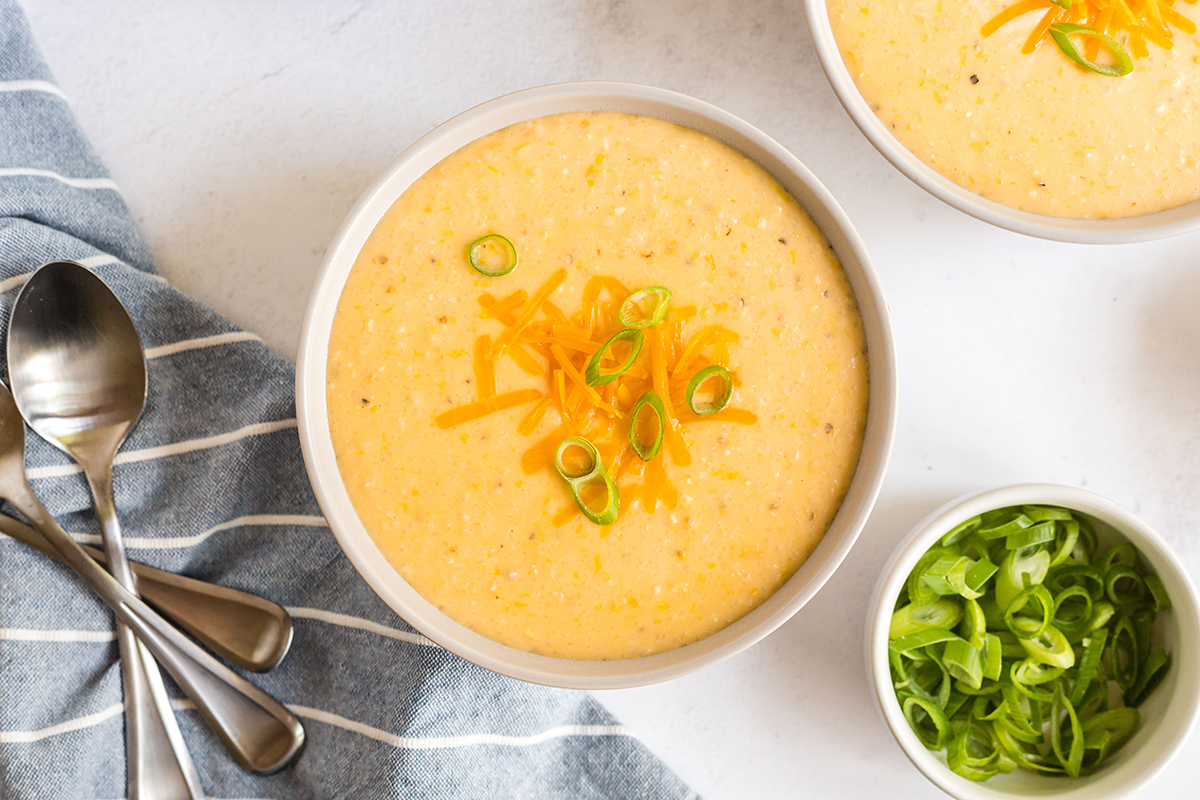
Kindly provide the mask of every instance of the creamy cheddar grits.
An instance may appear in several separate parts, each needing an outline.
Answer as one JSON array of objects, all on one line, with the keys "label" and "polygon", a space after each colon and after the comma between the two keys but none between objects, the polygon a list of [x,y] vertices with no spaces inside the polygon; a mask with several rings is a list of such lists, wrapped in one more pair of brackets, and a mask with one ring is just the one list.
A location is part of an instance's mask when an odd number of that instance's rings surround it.
[{"label": "creamy cheddar grits", "polygon": [[852,289],[828,242],[795,200],[759,166],[712,138],[655,118],[609,112],[578,112],[536,119],[499,130],[460,149],[412,184],[381,219],[357,259],[340,298],[329,343],[327,392],[330,426],[340,474],[363,524],[399,574],[436,607],[464,626],[514,648],[565,659],[622,659],[662,652],[707,637],[756,608],[794,573],[821,540],[848,489],[859,459],[867,410],[868,372],[864,331]]},{"label": "creamy cheddar grits", "polygon": [[[1200,198],[1200,42],[1196,32],[1197,6],[1171,0],[1020,0],[827,0],[830,22],[843,59],[863,98],[903,146],[951,181],[990,200],[1021,210],[1054,217],[1097,219],[1136,216],[1180,206]],[[1108,30],[1111,45],[1092,34],[1090,30]]]}]

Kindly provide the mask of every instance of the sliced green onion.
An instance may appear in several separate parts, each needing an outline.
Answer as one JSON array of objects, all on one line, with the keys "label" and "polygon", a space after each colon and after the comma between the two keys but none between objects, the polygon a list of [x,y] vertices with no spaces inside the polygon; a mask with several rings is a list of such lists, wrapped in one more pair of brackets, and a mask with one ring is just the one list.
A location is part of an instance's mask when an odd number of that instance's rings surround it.
[{"label": "sliced green onion", "polygon": [[947,717],[952,719],[972,696],[965,693],[952,690],[948,701],[943,709]]},{"label": "sliced green onion", "polygon": [[[685,394],[688,405],[695,414],[702,415],[708,415],[716,413],[726,407],[731,399],[733,390],[733,380],[728,370],[719,365],[711,365],[697,372],[689,382]],[[706,403],[702,402],[698,404],[695,395],[702,385],[712,377],[719,377],[723,382],[723,389],[721,394],[715,395],[713,399]]]},{"label": "sliced green onion", "polygon": [[[1035,584],[1021,591],[1008,605],[1004,613],[1004,621],[1007,628],[1019,638],[1033,638],[1043,633],[1049,627],[1053,614],[1054,602],[1048,590],[1042,584]],[[1041,621],[1037,622],[1034,618],[1016,615],[1032,601],[1036,601],[1041,609]]]},{"label": "sliced green onion", "polygon": [[[988,578],[997,571],[997,567],[987,560],[976,562],[963,555],[946,569],[943,579],[950,593],[957,594],[968,599],[980,598],[983,594],[982,589]],[[939,559],[930,570],[925,580],[939,580],[939,565],[943,564],[944,559]]]},{"label": "sliced green onion", "polygon": [[1164,677],[1169,666],[1170,656],[1162,649],[1157,649],[1150,654],[1140,670],[1138,679],[1126,693],[1124,699],[1126,706],[1137,707],[1159,685]]},{"label": "sliced green onion", "polygon": [[[566,480],[581,511],[589,520],[598,525],[611,525],[616,521],[619,509],[619,498],[616,484],[605,469],[597,449],[590,441],[581,437],[570,437],[561,443],[555,454],[554,465],[561,477]],[[590,459],[586,467],[574,468],[565,463],[564,458],[571,447],[582,448]],[[597,512],[583,495],[598,483],[602,485],[605,493],[603,507]]]},{"label": "sliced green onion", "polygon": [[[1062,52],[1078,64],[1096,73],[1110,77],[1120,77],[1130,74],[1133,69],[1132,59],[1123,46],[1110,36],[1087,27],[1070,23],[1061,22],[1053,24],[1049,27],[1049,33]],[[1115,64],[1099,64],[1088,59],[1077,49],[1069,38],[1074,35],[1090,36],[1113,55],[1116,60]]]},{"label": "sliced green onion", "polygon": [[[629,295],[621,305],[619,309],[619,318],[622,325],[631,328],[645,328],[657,325],[664,322],[672,296],[670,290],[660,286],[651,286],[636,291]],[[648,315],[640,313],[639,302],[655,295],[656,306]]]},{"label": "sliced green onion", "polygon": [[1140,715],[1136,708],[1127,707],[1100,712],[1081,722],[1081,726],[1086,748],[1092,749],[1105,733],[1110,737],[1107,746],[1108,755],[1114,752],[1132,737],[1140,722]]},{"label": "sliced green onion", "polygon": [[1107,570],[1104,577],[1106,592],[1109,599],[1117,609],[1123,609],[1142,604],[1147,594],[1147,587],[1141,576],[1131,567],[1124,564],[1115,564]]},{"label": "sliced green onion", "polygon": [[983,676],[990,680],[999,681],[1002,671],[1002,648],[999,636],[988,632],[985,636]]},{"label": "sliced green onion", "polygon": [[1128,691],[1134,684],[1138,676],[1138,655],[1137,638],[1131,619],[1127,616],[1122,616],[1117,623],[1113,635],[1110,651],[1110,660],[1113,678],[1121,690]]},{"label": "sliced green onion", "polygon": [[1031,584],[1041,584],[1049,569],[1050,553],[1041,549],[1029,555],[1022,550],[1012,550],[1002,561],[996,579],[996,599],[1000,609],[1007,609],[1013,598],[1024,589],[1026,577]]},{"label": "sliced green onion", "polygon": [[[642,394],[634,406],[630,416],[629,441],[632,450],[642,461],[648,461],[654,458],[658,453],[663,441],[666,422],[664,405],[657,392],[652,389]],[[639,427],[642,410],[647,407],[654,413],[657,423],[657,431],[649,445],[644,441],[640,435]]]},{"label": "sliced green onion", "polygon": [[1067,522],[1073,520],[1073,513],[1066,509],[1058,507],[1048,506],[1027,505],[1021,507],[1021,512],[1035,522],[1042,522],[1048,520]]},{"label": "sliced green onion", "polygon": [[952,677],[962,681],[972,688],[978,690],[982,686],[983,669],[982,649],[973,646],[968,642],[961,639],[956,639],[947,642],[942,658],[944,664]]},{"label": "sliced green onion", "polygon": [[1015,662],[1010,670],[1010,677],[1016,690],[1030,699],[1031,724],[1034,730],[1041,730],[1041,723],[1038,717],[1042,714],[1041,704],[1053,702],[1057,692],[1056,688],[1044,691],[1036,688],[1056,681],[1063,673],[1065,669],[1038,663],[1031,658],[1023,661]]},{"label": "sliced green onion", "polygon": [[943,546],[948,546],[957,542],[977,529],[981,523],[981,517],[976,516],[952,528],[948,533],[944,535],[940,543]]},{"label": "sliced green onion", "polygon": [[1071,520],[1057,524],[1056,545],[1051,560],[1052,567],[1065,563],[1070,559],[1079,539],[1081,527],[1077,521]]},{"label": "sliced green onion", "polygon": [[[952,734],[951,724],[942,709],[929,701],[915,696],[909,696],[902,701],[902,711],[911,728],[925,746],[932,750],[942,750]],[[917,710],[925,712],[923,717],[917,717]]]},{"label": "sliced green onion", "polygon": [[974,647],[980,649],[984,648],[984,639],[987,625],[985,615],[979,604],[973,599],[965,599],[963,618],[959,626],[959,633]]},{"label": "sliced green onion", "polygon": [[1139,665],[1144,665],[1151,651],[1152,626],[1156,615],[1154,611],[1147,607],[1135,609],[1131,615],[1136,637],[1138,660]]},{"label": "sliced green onion", "polygon": [[1073,585],[1084,586],[1090,582],[1093,586],[1087,590],[1093,601],[1099,601],[1105,594],[1105,583],[1103,575],[1098,569],[1089,565],[1071,561],[1054,567],[1046,575],[1045,583],[1052,592],[1058,593]]},{"label": "sliced green onion", "polygon": [[941,598],[934,602],[920,605],[913,603],[903,607],[893,613],[889,630],[889,639],[899,639],[932,628],[936,628],[949,630],[957,625],[963,616],[962,605],[950,598]]},{"label": "sliced green onion", "polygon": [[[1085,748],[1085,741],[1079,718],[1074,707],[1060,690],[1053,706],[1050,723],[1050,734],[1052,750],[1064,767],[1066,773],[1072,777],[1076,777],[1080,775]],[[1071,740],[1069,752],[1064,754],[1062,747],[1062,722],[1060,718],[1064,712],[1070,724]]]},{"label": "sliced green onion", "polygon": [[[561,442],[555,454],[554,465],[561,477],[566,481],[585,480],[594,476],[602,467],[602,462],[599,452],[593,443],[583,437],[571,437]],[[586,466],[573,467],[565,463],[564,457],[571,447],[579,447],[589,457]]]},{"label": "sliced green onion", "polygon": [[1053,541],[1055,537],[1055,521],[1045,521],[1009,534],[1005,538],[1006,549],[1013,550]]},{"label": "sliced green onion", "polygon": [[1148,574],[1143,577],[1145,584],[1151,595],[1153,603],[1153,607],[1156,612],[1165,611],[1171,609],[1171,604],[1169,596],[1161,579],[1157,574]]},{"label": "sliced green onion", "polygon": [[906,582],[907,593],[910,601],[919,604],[927,603],[937,599],[939,595],[925,584],[923,578],[928,569],[942,557],[949,555],[958,555],[958,548],[934,547],[923,554],[911,571]]},{"label": "sliced green onion", "polygon": [[928,568],[922,579],[928,587],[940,595],[950,595],[958,593],[949,580],[950,573],[957,570],[960,577],[964,576],[969,565],[973,563],[970,559],[962,556],[956,557],[946,556],[941,558]]},{"label": "sliced green onion", "polygon": [[470,244],[467,255],[471,267],[481,274],[490,277],[499,277],[509,274],[516,268],[518,261],[517,251],[511,241],[499,234],[489,234],[478,239]]},{"label": "sliced green onion", "polygon": [[1086,564],[1090,562],[1098,547],[1098,539],[1094,527],[1087,517],[1080,515],[1076,519],[1080,527],[1079,539],[1071,556],[1080,563]]},{"label": "sliced green onion", "polygon": [[975,597],[982,596],[985,585],[998,570],[998,566],[993,563],[985,557],[977,561],[966,571],[965,582],[968,588],[973,592]]},{"label": "sliced green onion", "polygon": [[1097,558],[1094,564],[1101,572],[1106,574],[1114,565],[1122,565],[1132,568],[1137,567],[1138,555],[1137,550],[1132,543],[1124,542],[1113,547]]},{"label": "sliced green onion", "polygon": [[1015,517],[1000,524],[997,524],[991,527],[981,528],[976,532],[984,539],[990,541],[1005,538],[1026,528],[1030,527],[1034,523],[1025,514],[1020,514]]},{"label": "sliced green onion", "polygon": [[1002,752],[992,733],[990,725],[974,721],[968,721],[966,726],[947,746],[947,764],[952,771],[960,776],[973,781],[983,781],[1005,770],[1004,764],[1001,760]]},{"label": "sliced green onion", "polygon": [[1069,638],[1076,635],[1082,636],[1090,624],[1094,608],[1093,601],[1087,589],[1076,584],[1065,589],[1054,598],[1054,607],[1052,623]]},{"label": "sliced green onion", "polygon": [[[633,328],[627,328],[615,334],[597,351],[592,355],[585,368],[585,379],[588,386],[602,386],[613,382],[631,367],[635,362],[641,350],[644,339],[643,331]],[[601,367],[601,363],[604,356],[617,343],[624,341],[629,342],[630,351],[623,363],[616,369],[612,371],[604,371]]]},{"label": "sliced green onion", "polygon": [[1075,665],[1075,653],[1069,641],[1059,630],[1051,625],[1034,637],[1020,639],[1020,643],[1032,659],[1040,663],[1064,669],[1068,669]]},{"label": "sliced green onion", "polygon": [[1073,705],[1077,707],[1083,703],[1090,685],[1097,676],[1101,659],[1108,637],[1108,632],[1107,628],[1102,628],[1088,641],[1081,659],[1079,670],[1070,698]]},{"label": "sliced green onion", "polygon": [[888,647],[898,653],[904,654],[919,648],[923,648],[932,645],[962,639],[947,629],[934,627],[927,629],[892,640]]}]

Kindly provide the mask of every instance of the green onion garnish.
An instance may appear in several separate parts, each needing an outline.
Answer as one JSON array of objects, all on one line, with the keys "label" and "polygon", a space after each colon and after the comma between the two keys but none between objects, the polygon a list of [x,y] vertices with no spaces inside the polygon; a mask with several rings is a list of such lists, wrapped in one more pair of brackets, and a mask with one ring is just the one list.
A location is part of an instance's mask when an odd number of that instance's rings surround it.
[{"label": "green onion garnish", "polygon": [[[651,286],[636,291],[629,295],[621,305],[619,309],[619,318],[622,324],[630,328],[645,328],[657,325],[664,322],[672,295],[669,289],[659,286]],[[640,303],[652,295],[655,297],[655,306],[649,314],[642,313]]]},{"label": "green onion garnish", "polygon": [[471,243],[468,249],[468,260],[473,269],[487,277],[499,277],[509,274],[516,268],[518,261],[517,251],[511,241],[499,234],[489,234],[478,239]]},{"label": "green onion garnish", "polygon": [[[708,415],[716,413],[728,405],[732,396],[733,388],[733,380],[728,370],[719,365],[711,365],[697,372],[689,382],[685,394],[687,403],[693,412],[699,415]],[[714,394],[712,399],[707,402],[697,400],[696,395],[698,391],[705,382],[714,377],[719,377],[724,385],[720,394]]]},{"label": "green onion garnish", "polygon": [[[601,348],[592,355],[585,368],[585,381],[590,386],[597,386],[606,385],[614,381],[634,364],[641,350],[645,336],[641,330],[634,328],[626,328],[613,335]],[[604,371],[601,367],[601,362],[605,354],[609,352],[617,342],[629,342],[629,352],[624,361],[618,368],[612,371]]]},{"label": "green onion garnish", "polygon": [[[657,455],[663,442],[666,421],[664,404],[658,394],[652,389],[642,394],[635,404],[630,415],[629,442],[635,454],[643,461],[649,461]],[[655,432],[649,437],[643,437],[642,422],[642,411],[647,408],[653,413],[656,427]],[[650,439],[648,444],[646,438]]]},{"label": "green onion garnish", "polygon": [[[1080,65],[1096,73],[1111,77],[1120,77],[1130,74],[1133,69],[1132,59],[1124,47],[1110,36],[1087,27],[1070,23],[1060,22],[1049,26],[1049,34],[1064,54]],[[1088,60],[1075,46],[1069,38],[1074,35],[1091,36],[1117,60],[1115,64],[1101,64]]]},{"label": "green onion garnish", "polygon": [[[1030,506],[995,510],[957,525],[918,560],[896,602],[889,630],[889,659],[897,700],[914,733],[931,750],[946,750],[946,763],[956,774],[976,782],[1019,767],[1037,772],[1075,777],[1091,773],[1132,736],[1140,720],[1137,709],[1170,670],[1170,655],[1153,641],[1155,616],[1171,607],[1163,582],[1148,571],[1136,548],[1126,541],[1098,555],[1096,532],[1088,519],[1060,507]],[[1125,708],[1114,708],[1115,698],[1123,694]]]},{"label": "green onion garnish", "polygon": [[[581,437],[570,437],[560,444],[555,454],[554,465],[561,477],[566,480],[581,511],[589,520],[599,525],[611,525],[616,521],[619,509],[619,500],[616,484],[605,469],[597,449],[590,441]],[[594,504],[589,502],[597,496],[594,491],[597,487],[604,490],[603,504],[599,511],[595,510]],[[574,448],[582,449],[585,459],[581,459],[577,453],[573,453]]]}]

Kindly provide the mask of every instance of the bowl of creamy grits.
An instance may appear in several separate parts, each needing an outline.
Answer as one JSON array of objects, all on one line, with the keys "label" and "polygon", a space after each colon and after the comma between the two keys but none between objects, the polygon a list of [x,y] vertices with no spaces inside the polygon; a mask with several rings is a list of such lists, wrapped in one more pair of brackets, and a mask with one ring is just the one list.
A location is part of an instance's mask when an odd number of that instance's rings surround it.
[{"label": "bowl of creamy grits", "polygon": [[[1050,0],[891,3],[878,0],[807,0],[806,13],[815,48],[833,89],[856,125],[887,160],[922,188],[957,209],[999,227],[1040,238],[1081,243],[1127,243],[1167,238],[1200,228],[1200,138],[1194,134],[1200,119],[1200,6],[1137,0],[1115,5],[1096,0]],[[1132,71],[1117,77],[1101,73],[1123,70],[1122,58]],[[1069,49],[1100,72],[1071,60]],[[1060,47],[1054,33],[1074,31]]]},{"label": "bowl of creamy grits", "polygon": [[823,585],[853,545],[878,494],[892,443],[896,400],[894,355],[888,312],[863,245],[834,199],[793,155],[746,123],[702,101],[655,88],[611,83],[545,85],[490,101],[447,121],[406,150],[365,193],[329,247],[306,314],[298,359],[297,400],[303,452],[317,497],[343,550],[374,591],[406,621],[434,642],[483,667],[527,681],[573,688],[620,688],[671,679],[733,655],[779,627]]},{"label": "bowl of creamy grits", "polygon": [[[1155,776],[1185,743],[1200,714],[1200,609],[1186,567],[1161,536],[1144,521],[1115,502],[1080,488],[1048,484],[1022,484],[985,491],[955,499],[920,521],[897,547],[881,574],[868,616],[866,657],[878,706],[903,752],[921,772],[950,796],[964,800],[1003,800],[1030,797],[1085,800],[1126,796]],[[991,701],[974,732],[991,732],[987,744],[976,737],[967,755],[977,759],[952,770],[948,756],[953,746],[934,749],[922,742],[903,712],[892,664],[900,664],[897,625],[915,617],[896,601],[947,547],[970,550],[970,538],[954,539],[954,534],[990,536],[988,516],[1004,513],[1000,509],[1036,516],[1065,510],[1089,530],[1066,549],[1089,554],[1097,570],[1108,562],[1104,593],[1087,605],[1094,621],[1085,643],[1073,632],[1074,664],[1067,671],[1047,669],[1041,677],[1063,677],[1030,685],[1020,662],[1032,651],[1005,652],[1000,703],[1021,703],[1019,713]],[[1042,717],[1048,722],[1019,731],[1030,702],[1013,682],[1021,679],[1024,692],[1048,694],[1055,685],[1079,706],[1074,712],[1086,745],[1078,776],[1066,775],[1048,743],[1051,713]],[[1092,579],[1072,578],[1087,572],[1072,559],[1028,558],[1017,547],[1013,561],[997,559],[996,584],[1017,573],[1047,584],[1055,593],[1052,625],[1067,630],[1072,604],[1079,609],[1080,587],[1062,588],[1076,580],[1094,590]],[[1130,630],[1143,650],[1135,660],[1142,674],[1155,660],[1144,653],[1159,649],[1168,656],[1153,686],[1134,699],[1119,687],[1111,661],[1117,639],[1128,645]],[[1157,577],[1159,594],[1130,604],[1112,570],[1122,568],[1108,555],[1133,545],[1138,573]],[[1095,635],[1103,625],[1095,618],[1108,616],[1109,626],[1119,629],[1150,605],[1159,608],[1145,642],[1139,622],[1113,637]],[[1078,702],[1084,669],[1093,675],[1086,686],[1107,690],[1102,697]],[[1072,753],[1071,723],[1060,713],[1062,754]],[[1096,669],[1088,667],[1087,651],[1094,641],[1103,655]],[[985,677],[975,698],[988,696],[997,682]],[[1004,538],[984,540],[998,550],[1007,546]],[[952,624],[955,632],[967,630],[965,622]],[[1053,550],[1063,543],[1057,539],[1045,545]],[[955,686],[974,690],[955,677]],[[1126,657],[1117,670],[1131,666]],[[1029,760],[1019,764],[1010,754]]]}]

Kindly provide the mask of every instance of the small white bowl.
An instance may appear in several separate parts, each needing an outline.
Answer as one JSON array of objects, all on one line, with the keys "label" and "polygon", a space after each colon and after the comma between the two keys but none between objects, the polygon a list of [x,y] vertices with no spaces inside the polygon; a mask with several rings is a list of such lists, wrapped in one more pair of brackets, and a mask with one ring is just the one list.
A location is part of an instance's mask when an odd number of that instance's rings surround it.
[{"label": "small white bowl", "polygon": [[1084,220],[1053,217],[1018,210],[984,198],[960,186],[934,170],[906,149],[892,134],[860,94],[844,62],[832,31],[826,0],[805,0],[807,21],[819,60],[835,93],[855,124],[877,150],[902,173],[927,192],[955,208],[980,220],[1011,231],[1050,240],[1086,244],[1125,244],[1164,239],[1200,229],[1200,200],[1168,210],[1136,217]]},{"label": "small white bowl", "polygon": [[[527,681],[570,688],[600,689],[638,686],[678,677],[735,654],[771,633],[807,602],[830,577],[858,537],[880,490],[894,435],[896,408],[895,356],[888,310],[863,244],[839,205],[814,176],[782,146],[745,122],[707,103],[661,89],[618,83],[579,83],[551,85],[519,92],[487,102],[442,124],[406,150],[363,195],[330,245],[306,310],[297,363],[297,406],[302,449],[317,498],[342,549],[373,590],[406,621],[436,643],[485,668]],[[330,330],[339,296],[355,259],[380,218],[410,184],[450,154],[482,136],[522,121],[561,112],[607,110],[654,116],[710,135],[757,162],[799,201],[825,235],[842,263],[860,306],[869,350],[870,396],[863,448],[857,471],[839,511],[821,543],[793,577],[753,612],[708,638],[679,649],[647,657],[613,661],[584,661],[550,658],[510,648],[471,631],[443,614],[408,585],[388,563],[359,519],[339,475],[327,420],[326,367]]]},{"label": "small white bowl", "polygon": [[[958,800],[1006,800],[1035,796],[1057,800],[1095,800],[1120,797],[1138,788],[1161,770],[1186,739],[1200,712],[1200,614],[1196,594],[1184,568],[1159,534],[1128,510],[1100,496],[1078,488],[1046,484],[1026,484],[986,491],[952,501],[921,521],[895,551],[882,574],[872,602],[867,635],[867,660],[879,706],[892,732],[910,760],[935,784]],[[1019,769],[978,784],[954,774],[946,764],[944,751],[937,754],[925,748],[910,728],[897,701],[888,661],[888,631],[896,597],[918,559],[954,526],[985,511],[1023,504],[1057,505],[1085,514],[1094,522],[1101,547],[1128,539],[1163,581],[1173,607],[1156,620],[1156,634],[1161,635],[1172,660],[1166,677],[1139,709],[1143,718],[1136,734],[1093,775],[1077,778],[1046,776]]]}]

